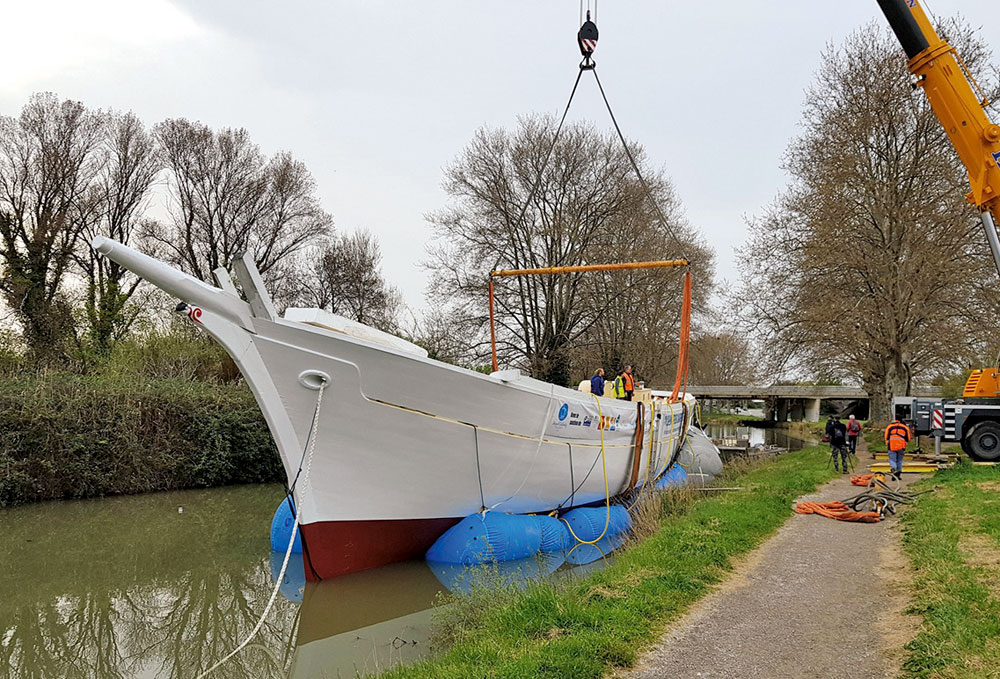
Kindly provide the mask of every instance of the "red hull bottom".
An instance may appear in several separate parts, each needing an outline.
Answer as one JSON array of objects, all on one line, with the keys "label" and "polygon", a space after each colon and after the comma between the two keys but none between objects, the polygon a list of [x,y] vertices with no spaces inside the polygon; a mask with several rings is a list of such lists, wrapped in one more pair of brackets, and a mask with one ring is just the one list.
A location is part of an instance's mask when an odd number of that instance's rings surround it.
[{"label": "red hull bottom", "polygon": [[401,561],[420,558],[441,534],[458,522],[461,518],[438,518],[430,519],[377,520],[319,522],[303,525],[301,529],[306,577],[308,581],[318,581]]}]

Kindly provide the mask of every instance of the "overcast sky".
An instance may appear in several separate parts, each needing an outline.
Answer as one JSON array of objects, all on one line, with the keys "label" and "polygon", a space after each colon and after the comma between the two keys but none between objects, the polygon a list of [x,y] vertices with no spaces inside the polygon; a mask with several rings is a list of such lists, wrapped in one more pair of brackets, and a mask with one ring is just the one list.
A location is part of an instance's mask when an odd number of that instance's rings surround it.
[{"label": "overcast sky", "polygon": [[[440,182],[443,170],[483,124],[512,127],[520,113],[562,111],[577,69],[578,0],[382,2],[213,0],[0,0],[5,31],[0,44],[0,113],[15,116],[32,92],[49,90],[96,108],[130,109],[150,124],[168,117],[187,117],[217,127],[245,127],[268,154],[284,148],[306,163],[317,179],[323,204],[343,232],[368,227],[381,240],[386,278],[402,289],[409,305],[422,307],[426,275],[420,265],[431,232],[422,216],[446,203]],[[737,281],[736,248],[745,237],[745,216],[759,212],[785,184],[780,157],[797,127],[805,90],[819,65],[822,49],[869,21],[885,24],[875,0],[735,2],[605,0],[599,4],[600,41],[595,55],[604,86],[626,135],[644,144],[652,163],[662,166],[674,181],[688,217],[716,248],[719,280]],[[934,0],[930,8],[939,16],[961,13],[999,51],[1000,27],[993,0]],[[582,84],[570,119],[592,119],[602,130],[611,128],[594,83],[589,77]]]}]

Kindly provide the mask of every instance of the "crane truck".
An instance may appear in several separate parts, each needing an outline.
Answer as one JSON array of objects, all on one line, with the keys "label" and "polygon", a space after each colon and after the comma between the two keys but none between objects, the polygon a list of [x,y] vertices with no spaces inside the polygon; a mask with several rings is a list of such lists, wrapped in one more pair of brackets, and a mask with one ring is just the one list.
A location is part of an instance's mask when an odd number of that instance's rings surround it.
[{"label": "crane truck", "polygon": [[[879,5],[908,58],[908,68],[914,79],[914,87],[923,89],[929,103],[968,172],[970,191],[965,196],[978,210],[996,267],[1000,274],[1000,241],[996,225],[1000,218],[1000,126],[992,122],[986,109],[988,102],[956,50],[937,33],[918,0],[878,0]],[[960,442],[963,449],[973,460],[1000,461],[1000,365],[992,369],[980,369],[972,372],[965,385],[962,398],[955,400],[931,400],[902,397],[894,398],[895,413],[898,418],[911,423],[917,435],[939,434],[944,441]]]}]

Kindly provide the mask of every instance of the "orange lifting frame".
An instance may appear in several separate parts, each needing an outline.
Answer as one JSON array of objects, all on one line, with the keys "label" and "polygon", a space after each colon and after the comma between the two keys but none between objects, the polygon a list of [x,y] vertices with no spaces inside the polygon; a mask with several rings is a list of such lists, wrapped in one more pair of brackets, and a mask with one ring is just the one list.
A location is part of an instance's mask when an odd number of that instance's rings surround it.
[{"label": "orange lifting frame", "polygon": [[[493,372],[498,370],[498,361],[496,345],[494,299],[494,278],[525,275],[549,275],[581,272],[627,270],[678,267],[688,266],[689,262],[683,259],[656,261],[554,267],[508,270],[495,270],[490,272],[488,286],[489,313]],[[690,326],[692,276],[689,271],[685,274],[680,335],[680,345],[675,383],[670,401],[676,401],[682,385],[686,388],[688,357],[688,346]]]}]

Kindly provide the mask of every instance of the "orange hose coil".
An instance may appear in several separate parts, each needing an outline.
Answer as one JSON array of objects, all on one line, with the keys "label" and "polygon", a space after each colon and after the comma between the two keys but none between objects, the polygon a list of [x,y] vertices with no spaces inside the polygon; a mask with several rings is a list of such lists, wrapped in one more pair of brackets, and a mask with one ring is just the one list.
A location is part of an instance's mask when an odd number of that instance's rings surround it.
[{"label": "orange hose coil", "polygon": [[882,520],[878,512],[860,512],[852,510],[849,506],[840,501],[835,501],[823,503],[809,501],[798,503],[795,508],[796,514],[815,514],[843,521],[871,523],[876,523]]}]

